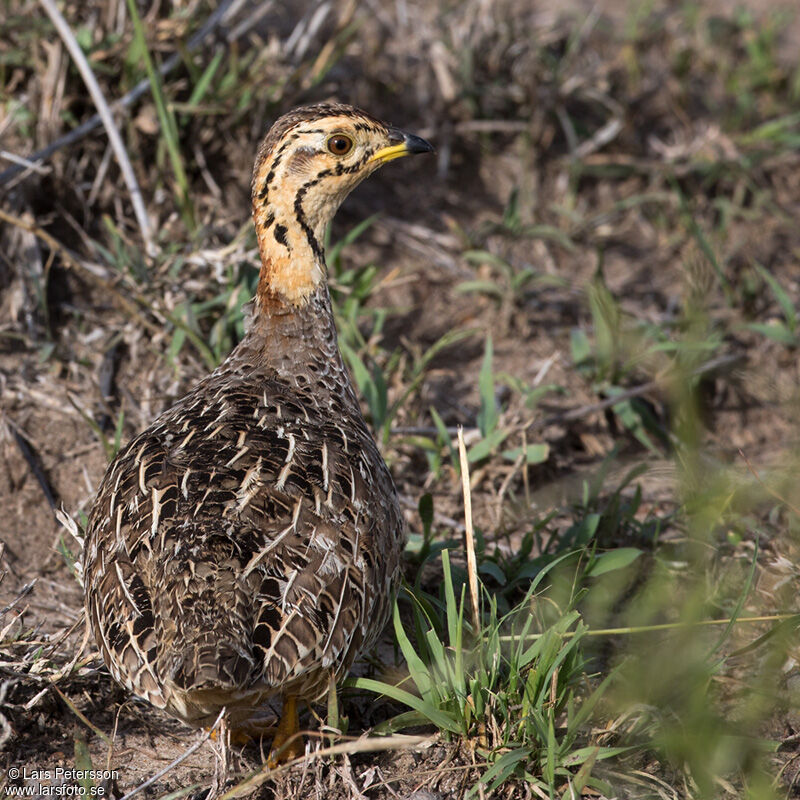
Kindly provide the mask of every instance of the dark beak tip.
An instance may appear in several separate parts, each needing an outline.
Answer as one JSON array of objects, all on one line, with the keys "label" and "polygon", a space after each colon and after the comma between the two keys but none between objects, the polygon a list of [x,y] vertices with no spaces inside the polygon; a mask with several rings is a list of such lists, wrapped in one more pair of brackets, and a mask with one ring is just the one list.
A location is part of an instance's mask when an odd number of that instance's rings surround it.
[{"label": "dark beak tip", "polygon": [[404,143],[409,154],[418,154],[435,152],[435,148],[427,141],[421,137],[404,131],[397,128],[390,128],[388,137],[391,144],[397,144]]},{"label": "dark beak tip", "polygon": [[434,146],[421,137],[411,134],[405,134],[404,139],[407,149],[410,154],[416,154],[431,153],[435,152]]}]

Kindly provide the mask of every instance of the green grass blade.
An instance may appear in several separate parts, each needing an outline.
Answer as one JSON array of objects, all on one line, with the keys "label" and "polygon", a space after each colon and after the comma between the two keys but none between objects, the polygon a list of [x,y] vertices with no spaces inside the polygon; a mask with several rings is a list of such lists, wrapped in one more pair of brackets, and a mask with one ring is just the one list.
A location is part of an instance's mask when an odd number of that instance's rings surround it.
[{"label": "green grass blade", "polygon": [[479,375],[480,408],[477,418],[477,423],[483,437],[486,437],[495,430],[499,417],[499,412],[496,404],[494,379],[492,366],[493,358],[493,344],[491,335],[486,338],[484,356]]},{"label": "green grass blade", "polygon": [[[481,777],[480,782],[484,784],[488,784],[488,791],[492,792],[510,777],[515,771],[520,763],[530,758],[530,750],[527,748],[518,748],[502,755]],[[468,797],[474,797],[478,791],[477,785],[471,791]]]},{"label": "green grass blade", "polygon": [[754,543],[753,555],[748,575],[744,585],[739,593],[736,605],[730,616],[730,620],[720,635],[716,643],[712,648],[710,652],[715,653],[720,649],[727,639],[734,627],[752,587],[756,572],[759,550],[757,539]]},{"label": "green grass blade", "polygon": [[458,614],[452,577],[448,550],[444,550],[441,555],[442,559],[443,577],[443,586],[445,598],[445,607],[449,642],[452,647],[457,639],[457,632]]},{"label": "green grass blade", "polygon": [[224,51],[220,49],[215,55],[203,72],[193,89],[187,104],[191,106],[199,105],[202,101],[211,84],[216,73],[223,60],[224,55]]},{"label": "green grass blade", "polygon": [[193,231],[195,227],[194,213],[187,176],[184,167],[179,141],[177,126],[174,115],[167,107],[160,75],[154,64],[148,49],[144,29],[135,0],[126,0],[134,30],[134,42],[141,53],[152,92],[157,114],[178,190],[178,203],[184,223]]},{"label": "green grass blade", "polygon": [[373,679],[360,677],[348,679],[343,685],[354,688],[361,689],[385,696],[404,704],[418,712],[439,728],[454,734],[461,734],[461,726],[449,715],[437,709],[431,704],[402,689]]},{"label": "green grass blade", "polygon": [[408,666],[411,677],[423,698],[430,699],[431,682],[427,668],[414,649],[402,625],[398,606],[395,601],[393,612],[393,623],[396,638]]},{"label": "green grass blade", "polygon": [[759,263],[755,263],[754,267],[765,282],[770,288],[781,309],[788,326],[793,333],[797,330],[798,315],[795,306],[791,298],[774,276]]}]

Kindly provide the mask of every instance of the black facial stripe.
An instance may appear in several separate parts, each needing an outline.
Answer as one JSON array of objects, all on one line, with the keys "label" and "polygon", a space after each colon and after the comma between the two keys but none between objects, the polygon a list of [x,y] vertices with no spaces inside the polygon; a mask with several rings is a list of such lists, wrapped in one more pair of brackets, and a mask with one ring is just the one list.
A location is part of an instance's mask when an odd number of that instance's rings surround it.
[{"label": "black facial stripe", "polygon": [[288,249],[288,245],[286,237],[287,231],[287,227],[281,224],[276,224],[273,234],[276,241],[281,244]]},{"label": "black facial stripe", "polygon": [[287,149],[295,138],[297,138],[297,134],[283,143],[277,152],[272,162],[272,167],[266,177],[263,185],[259,193],[259,198],[263,201],[265,201],[268,195],[269,187],[275,174],[275,169],[280,163]]},{"label": "black facial stripe", "polygon": [[309,189],[316,185],[325,177],[331,174],[331,170],[323,170],[313,179],[302,185],[297,192],[294,203],[295,216],[305,235],[315,257],[322,261],[323,257],[322,249],[306,219],[302,204],[305,195]]},{"label": "black facial stripe", "polygon": [[360,171],[371,156],[372,152],[366,154],[358,161],[346,167],[342,162],[338,164],[335,169],[335,175],[351,174]]},{"label": "black facial stripe", "polygon": [[259,195],[260,199],[264,200],[268,197],[269,186],[274,176],[275,172],[274,166],[279,162],[280,156],[276,156],[276,158],[273,164],[273,168],[270,170],[265,179],[261,191],[260,189]]}]

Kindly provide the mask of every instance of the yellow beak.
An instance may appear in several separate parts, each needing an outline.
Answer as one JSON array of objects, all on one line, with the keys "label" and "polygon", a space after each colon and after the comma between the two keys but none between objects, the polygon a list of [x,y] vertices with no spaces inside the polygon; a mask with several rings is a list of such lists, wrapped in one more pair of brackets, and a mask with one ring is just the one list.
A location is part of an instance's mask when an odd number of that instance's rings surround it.
[{"label": "yellow beak", "polygon": [[396,142],[375,152],[370,158],[368,163],[376,162],[382,164],[407,155],[432,152],[434,148],[430,143],[420,137],[392,128],[389,134],[389,141]]}]

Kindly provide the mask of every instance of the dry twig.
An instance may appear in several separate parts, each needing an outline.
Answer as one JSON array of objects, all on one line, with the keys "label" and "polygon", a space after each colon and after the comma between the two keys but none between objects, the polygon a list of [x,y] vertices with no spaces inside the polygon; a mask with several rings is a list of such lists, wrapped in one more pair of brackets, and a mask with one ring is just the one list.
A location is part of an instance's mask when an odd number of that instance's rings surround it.
[{"label": "dry twig", "polygon": [[140,785],[123,796],[120,800],[129,800],[154,783],[176,767],[202,746],[205,742],[209,740],[214,732],[219,728],[226,710],[227,709],[223,708],[212,727],[204,732],[197,741],[176,759],[169,764]]},{"label": "dry twig", "polygon": [[152,231],[136,176],[108,104],[89,64],[71,29],[53,0],[39,0],[52,21],[74,61],[87,87],[105,128],[131,197],[133,209],[148,255],[153,256],[156,251],[152,236]]},{"label": "dry twig", "polygon": [[161,333],[162,329],[143,316],[134,305],[117,290],[115,286],[77,258],[61,243],[44,230],[32,222],[0,210],[0,220],[16,226],[32,233],[46,243],[51,250],[58,253],[68,265],[80,271],[101,289],[108,294],[123,312],[139,324],[152,333]]},{"label": "dry twig", "polygon": [[[40,162],[48,158],[61,149],[80,140],[103,123],[99,112],[79,126],[32,155],[27,159],[16,158],[25,161],[25,165],[17,164],[0,173],[0,186],[4,185],[22,171],[26,169],[38,170]],[[228,14],[233,12],[232,6],[235,2],[237,6],[241,4],[241,0],[224,0],[196,34],[189,39],[185,49],[175,53],[162,64],[159,70],[162,77],[173,71],[182,61],[186,52],[192,52],[212,33]],[[110,106],[113,112],[125,109],[132,105],[151,88],[149,80],[145,78],[130,91]],[[15,158],[9,158],[12,162]]]},{"label": "dry twig", "polygon": [[[349,754],[369,752],[378,752],[413,749],[431,741],[431,736],[419,736],[396,735],[383,737],[363,737],[356,740],[324,748],[311,752],[271,769],[266,764],[240,782],[222,795],[218,800],[231,800],[235,798],[242,797],[278,774],[286,771],[297,764],[341,754]],[[127,796],[121,800],[128,800]]]},{"label": "dry twig", "polygon": [[6,415],[0,412],[3,419],[6,423],[17,446],[43,493],[51,509],[55,511],[57,503],[53,490],[48,479],[43,470],[39,459],[32,446],[28,437],[22,431],[16,423]]},{"label": "dry twig", "polygon": [[476,635],[480,630],[480,620],[478,594],[477,565],[475,550],[469,471],[463,428],[459,427],[458,432],[458,442],[465,516],[465,547],[474,629]]}]

